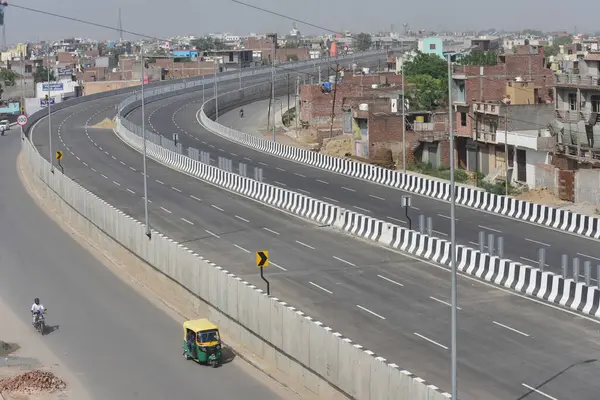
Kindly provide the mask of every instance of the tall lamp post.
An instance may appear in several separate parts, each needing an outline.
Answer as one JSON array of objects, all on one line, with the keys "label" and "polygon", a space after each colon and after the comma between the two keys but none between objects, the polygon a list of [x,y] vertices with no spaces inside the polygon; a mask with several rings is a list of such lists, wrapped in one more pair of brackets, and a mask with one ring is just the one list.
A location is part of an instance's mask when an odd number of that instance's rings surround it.
[{"label": "tall lamp post", "polygon": [[215,103],[215,107],[216,115],[215,120],[217,123],[219,118],[218,101],[218,82],[217,69],[216,67],[217,61],[215,57],[215,62],[213,63],[214,77],[214,89]]},{"label": "tall lamp post", "polygon": [[143,170],[144,192],[144,208],[145,214],[146,236],[151,239],[151,230],[149,221],[148,204],[147,175],[147,148],[146,139],[145,116],[144,82],[145,78],[144,74],[145,68],[144,54],[143,43],[140,48],[141,84],[141,108],[142,128],[143,150]]},{"label": "tall lamp post", "polygon": [[453,113],[452,88],[452,69],[451,56],[447,55],[448,69],[449,126],[450,154],[450,166],[451,206],[450,210],[451,230],[450,234],[451,238],[451,369],[452,391],[452,400],[458,400],[457,377],[457,276],[456,253],[455,220],[455,207],[456,195],[454,155],[454,136]]},{"label": "tall lamp post", "polygon": [[49,158],[51,166],[50,171],[54,174],[53,158],[52,135],[51,107],[51,97],[50,66],[50,62],[49,55],[50,49],[48,45],[46,54],[47,66],[47,83],[48,87],[47,90],[48,92],[46,101],[48,110],[48,122],[49,128],[48,132],[49,148]]}]

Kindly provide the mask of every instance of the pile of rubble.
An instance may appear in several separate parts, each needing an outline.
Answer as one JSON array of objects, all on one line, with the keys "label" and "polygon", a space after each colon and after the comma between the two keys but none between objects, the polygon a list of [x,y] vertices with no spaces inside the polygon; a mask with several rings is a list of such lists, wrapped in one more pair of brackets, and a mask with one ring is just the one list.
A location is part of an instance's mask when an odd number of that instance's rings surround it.
[{"label": "pile of rubble", "polygon": [[26,372],[10,378],[0,379],[0,392],[17,392],[30,394],[40,392],[51,392],[65,390],[67,386],[65,382],[50,372],[38,370],[35,370]]}]

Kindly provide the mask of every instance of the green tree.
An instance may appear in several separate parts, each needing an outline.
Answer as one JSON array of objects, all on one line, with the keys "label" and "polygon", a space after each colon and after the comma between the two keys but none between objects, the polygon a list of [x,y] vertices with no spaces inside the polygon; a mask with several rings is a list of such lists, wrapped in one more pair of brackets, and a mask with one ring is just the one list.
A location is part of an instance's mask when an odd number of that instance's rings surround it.
[{"label": "green tree", "polygon": [[[34,80],[35,83],[42,82],[48,82],[48,70],[47,68],[39,65],[33,74]],[[55,81],[56,79],[56,75],[55,77],[54,71],[50,71],[50,81]]]},{"label": "green tree", "polygon": [[17,74],[13,71],[5,68],[0,68],[0,81],[4,82],[4,85],[8,87],[10,86],[14,86],[16,83]]},{"label": "green tree", "polygon": [[407,91],[407,95],[410,100],[411,109],[423,111],[433,111],[438,107],[446,96],[445,89],[448,85],[444,85],[442,80],[435,78],[430,75],[423,74],[421,75],[415,75],[408,78],[408,82],[414,86]]},{"label": "green tree", "polygon": [[371,48],[372,40],[371,36],[367,33],[358,33],[353,39],[353,46],[356,51],[366,51]]},{"label": "green tree", "polygon": [[227,45],[222,41],[209,36],[199,38],[195,39],[189,43],[201,52],[210,51],[222,50],[227,48]]},{"label": "green tree", "polygon": [[466,65],[491,66],[497,65],[497,61],[498,53],[491,51],[475,51],[463,57],[459,60],[459,64]]},{"label": "green tree", "polygon": [[405,76],[409,77],[421,75],[429,75],[436,79],[447,80],[448,67],[447,62],[436,54],[427,54],[418,52],[417,55],[410,60],[405,62],[404,67]]},{"label": "green tree", "polygon": [[570,36],[564,36],[555,38],[551,46],[544,46],[544,52],[545,56],[553,56],[558,54],[560,50],[560,46],[563,45],[568,45],[573,43],[573,37],[569,35]]},{"label": "green tree", "polygon": [[521,32],[524,35],[528,35],[532,36],[541,37],[545,36],[544,32],[543,32],[539,30],[529,29],[525,29],[525,30]]}]

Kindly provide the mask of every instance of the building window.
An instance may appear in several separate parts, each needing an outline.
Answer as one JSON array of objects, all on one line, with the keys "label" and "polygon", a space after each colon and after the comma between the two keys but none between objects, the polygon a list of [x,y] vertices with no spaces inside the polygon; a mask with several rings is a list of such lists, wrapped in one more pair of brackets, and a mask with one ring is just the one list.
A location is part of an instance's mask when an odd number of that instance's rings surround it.
[{"label": "building window", "polygon": [[600,113],[600,95],[595,95],[591,96],[591,102],[592,112]]},{"label": "building window", "polygon": [[568,95],[569,109],[572,111],[576,111],[577,107],[576,103],[577,95],[574,93],[569,93]]},{"label": "building window", "polygon": [[430,50],[436,50],[436,44],[430,44],[429,47]]},{"label": "building window", "polygon": [[466,127],[467,125],[467,116],[466,112],[461,112],[461,125],[462,127]]}]

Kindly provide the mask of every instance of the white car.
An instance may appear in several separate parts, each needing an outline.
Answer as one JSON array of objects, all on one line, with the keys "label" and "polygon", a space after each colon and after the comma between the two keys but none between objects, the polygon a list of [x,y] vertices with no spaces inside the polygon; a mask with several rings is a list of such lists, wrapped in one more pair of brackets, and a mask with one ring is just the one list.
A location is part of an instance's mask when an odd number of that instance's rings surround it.
[{"label": "white car", "polygon": [[10,124],[8,120],[1,120],[0,123],[0,131],[5,131],[10,129]]}]

